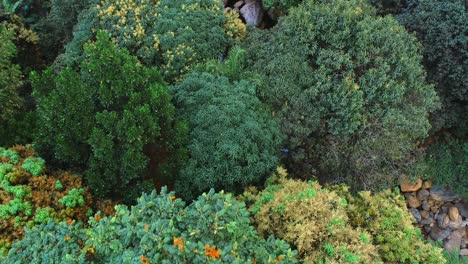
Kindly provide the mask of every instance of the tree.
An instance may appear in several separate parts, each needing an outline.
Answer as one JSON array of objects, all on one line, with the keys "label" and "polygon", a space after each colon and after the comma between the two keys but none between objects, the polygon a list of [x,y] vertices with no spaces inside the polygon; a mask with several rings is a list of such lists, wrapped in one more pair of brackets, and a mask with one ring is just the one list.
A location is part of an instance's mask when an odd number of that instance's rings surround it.
[{"label": "tree", "polygon": [[[169,151],[178,149],[170,143],[172,138],[176,142],[184,129],[183,125],[174,119],[174,107],[171,103],[171,98],[156,68],[148,68],[140,64],[136,57],[129,55],[128,51],[116,47],[105,32],[99,32],[96,42],[84,45],[85,59],[82,63],[80,72],[67,68],[56,75],[50,68],[41,75],[32,74],[34,93],[38,104],[38,131],[35,142],[40,152],[50,159],[62,164],[85,168],[87,182],[96,195],[123,198],[128,202],[137,197],[141,191],[151,189],[152,183],[145,178],[149,159],[144,153],[144,148],[148,146]],[[169,156],[164,160],[171,161]],[[163,164],[158,164],[160,169]]]},{"label": "tree", "polygon": [[424,71],[421,65],[421,56],[416,39],[391,17],[377,17],[374,9],[362,0],[345,1],[341,0],[332,1],[308,0],[298,7],[290,9],[290,15],[282,19],[276,27],[269,31],[255,31],[248,39],[246,45],[248,64],[247,70],[262,74],[264,81],[257,91],[263,101],[270,105],[282,121],[282,132],[288,137],[284,143],[289,151],[287,162],[292,173],[297,176],[306,177],[317,174],[321,180],[342,181],[368,189],[379,189],[394,183],[397,178],[407,176],[415,158],[417,142],[426,136],[429,129],[428,114],[437,107],[437,98],[433,86],[426,84]]},{"label": "tree", "polygon": [[20,107],[22,103],[22,99],[19,95],[17,90],[22,84],[21,78],[22,76],[19,65],[12,64],[16,54],[16,48],[13,42],[13,36],[12,32],[8,31],[6,27],[0,24],[0,124],[13,117]]},{"label": "tree", "polygon": [[230,82],[226,77],[200,72],[192,72],[179,84],[174,87],[176,105],[179,110],[180,117],[188,121],[190,129],[188,148],[189,156],[176,181],[176,190],[187,198],[191,198],[204,191],[213,188],[234,191],[249,184],[256,183],[265,178],[276,167],[278,159],[280,137],[278,125],[275,119],[267,113],[255,95],[255,87],[248,81]]}]

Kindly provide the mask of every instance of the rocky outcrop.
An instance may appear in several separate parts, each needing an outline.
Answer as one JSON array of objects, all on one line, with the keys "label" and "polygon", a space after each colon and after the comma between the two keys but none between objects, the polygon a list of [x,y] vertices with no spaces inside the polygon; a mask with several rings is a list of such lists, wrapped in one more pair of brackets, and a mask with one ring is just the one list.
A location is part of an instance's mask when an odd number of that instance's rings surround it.
[{"label": "rocky outcrop", "polygon": [[416,225],[421,228],[427,239],[437,241],[442,241],[445,249],[451,251],[458,249],[461,255],[468,255],[468,200],[463,199],[451,191],[441,186],[433,185],[428,181],[419,180],[416,182],[408,182],[400,184],[400,188],[406,200],[409,212],[413,215]]}]

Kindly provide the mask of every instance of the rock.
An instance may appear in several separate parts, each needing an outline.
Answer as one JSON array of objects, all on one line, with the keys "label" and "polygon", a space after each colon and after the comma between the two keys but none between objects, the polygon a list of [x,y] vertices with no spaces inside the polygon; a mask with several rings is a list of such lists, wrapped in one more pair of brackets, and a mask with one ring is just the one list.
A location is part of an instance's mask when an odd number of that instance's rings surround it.
[{"label": "rock", "polygon": [[459,216],[459,212],[457,207],[452,207],[450,208],[449,209],[448,214],[450,218],[451,221],[458,221]]},{"label": "rock", "polygon": [[420,206],[421,204],[419,200],[414,196],[410,196],[407,200],[407,203],[410,208],[416,208]]},{"label": "rock", "polygon": [[462,249],[461,251],[460,249],[459,255],[464,256],[468,256],[468,249]]},{"label": "rock", "polygon": [[461,215],[466,218],[468,218],[468,203],[459,202],[455,204],[455,208],[456,206],[460,214]]},{"label": "rock", "polygon": [[447,228],[450,221],[449,217],[445,214],[444,213],[440,214],[437,218],[437,224],[440,228],[444,229]]},{"label": "rock", "polygon": [[454,231],[449,237],[449,239],[444,243],[444,247],[447,251],[451,252],[455,249],[459,249],[461,245],[462,236],[462,232],[456,231]]},{"label": "rock", "polygon": [[227,12],[231,11],[233,9],[230,7],[226,7],[224,10]]},{"label": "rock", "polygon": [[[426,219],[422,219],[419,224],[422,225],[429,225],[429,228],[432,226],[430,226],[433,222],[433,219],[428,218]],[[425,231],[428,232],[430,231]]]},{"label": "rock", "polygon": [[430,189],[432,186],[432,182],[428,181],[425,181],[422,186],[422,188],[428,190],[426,189]]},{"label": "rock", "polygon": [[[425,225],[424,228],[425,233],[430,233],[431,229],[431,227],[427,225]],[[426,219],[421,220],[423,221]]]},{"label": "rock", "polygon": [[427,201],[423,201],[422,203],[422,207],[425,211],[429,211],[430,209],[430,205]]},{"label": "rock", "polygon": [[234,6],[235,9],[239,9],[239,11],[241,7],[245,4],[244,1],[239,1],[235,3]]},{"label": "rock", "polygon": [[420,210],[418,210],[414,208],[410,208],[409,210],[410,212],[416,220],[419,223],[422,219],[422,217],[419,211]]},{"label": "rock", "polygon": [[417,194],[417,198],[421,201],[426,200],[429,196],[429,191],[425,190],[426,189],[422,189],[418,191]]},{"label": "rock", "polygon": [[436,226],[434,226],[431,230],[431,231],[429,235],[432,239],[437,241],[438,240],[443,240],[445,239],[451,234],[451,230],[447,229],[441,229]]},{"label": "rock", "polygon": [[428,219],[429,217],[429,212],[424,210],[420,211],[420,214],[423,219]]},{"label": "rock", "polygon": [[263,11],[261,3],[260,3],[256,1],[254,2],[248,2],[240,9],[240,13],[244,18],[245,20],[247,25],[251,25],[258,26],[262,22],[263,16]]},{"label": "rock", "polygon": [[400,185],[401,191],[404,192],[414,192],[419,190],[422,186],[422,179],[418,179],[416,183],[408,181],[402,182]]},{"label": "rock", "polygon": [[436,213],[439,211],[439,207],[435,206],[433,206],[430,208],[431,212]]},{"label": "rock", "polygon": [[442,186],[435,186],[430,190],[430,194],[429,198],[438,201],[442,201],[449,202],[457,200],[459,198],[456,194],[451,191],[447,189]]}]

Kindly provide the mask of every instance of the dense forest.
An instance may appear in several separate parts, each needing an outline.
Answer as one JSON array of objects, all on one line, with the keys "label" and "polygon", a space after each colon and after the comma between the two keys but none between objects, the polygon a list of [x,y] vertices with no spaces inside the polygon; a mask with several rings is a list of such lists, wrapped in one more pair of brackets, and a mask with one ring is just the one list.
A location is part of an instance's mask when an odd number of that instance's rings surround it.
[{"label": "dense forest", "polygon": [[0,263],[312,263],[382,263],[441,264],[468,263],[468,18],[466,1],[456,0],[17,0],[2,0],[0,7]]}]

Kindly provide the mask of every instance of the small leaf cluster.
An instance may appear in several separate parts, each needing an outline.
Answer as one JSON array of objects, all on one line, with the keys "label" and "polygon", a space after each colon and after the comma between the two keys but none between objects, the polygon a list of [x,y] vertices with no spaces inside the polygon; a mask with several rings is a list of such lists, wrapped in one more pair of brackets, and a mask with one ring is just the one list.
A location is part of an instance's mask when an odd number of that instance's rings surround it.
[{"label": "small leaf cluster", "polygon": [[59,199],[59,202],[63,204],[67,207],[74,208],[85,205],[85,201],[83,196],[85,192],[86,191],[82,188],[74,188],[70,190],[69,191],[63,198]]}]

